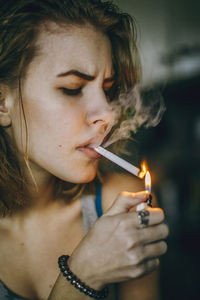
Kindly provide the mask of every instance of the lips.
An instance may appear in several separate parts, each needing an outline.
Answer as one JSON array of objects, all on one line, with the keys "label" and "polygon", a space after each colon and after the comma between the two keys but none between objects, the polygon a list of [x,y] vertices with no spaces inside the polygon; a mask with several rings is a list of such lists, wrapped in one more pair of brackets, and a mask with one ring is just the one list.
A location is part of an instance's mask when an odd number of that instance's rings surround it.
[{"label": "lips", "polygon": [[103,142],[104,138],[104,137],[99,138],[95,137],[97,138],[93,138],[87,141],[82,144],[81,144],[76,148],[79,152],[80,151],[90,158],[96,159],[101,158],[101,155],[94,150],[94,147],[96,147],[100,145]]},{"label": "lips", "polygon": [[79,148],[86,147],[93,148],[98,146],[102,144],[102,143],[105,139],[107,137],[101,136],[97,136],[94,138],[92,138],[86,141],[78,146],[77,149]]},{"label": "lips", "polygon": [[88,147],[84,146],[86,147],[78,147],[77,150],[83,153],[88,157],[93,159],[97,159],[101,158],[101,155],[94,150],[93,148]]}]

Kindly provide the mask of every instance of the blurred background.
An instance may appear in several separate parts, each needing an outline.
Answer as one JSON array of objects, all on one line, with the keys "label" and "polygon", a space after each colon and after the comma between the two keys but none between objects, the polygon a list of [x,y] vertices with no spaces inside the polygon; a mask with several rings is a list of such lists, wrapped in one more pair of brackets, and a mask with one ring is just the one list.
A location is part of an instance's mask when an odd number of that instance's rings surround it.
[{"label": "blurred background", "polygon": [[129,150],[133,149],[132,162],[138,163],[141,159],[145,158],[151,171],[153,188],[158,198],[160,206],[165,210],[167,222],[170,228],[170,236],[168,240],[168,253],[162,257],[160,280],[161,300],[200,299],[200,193],[200,0],[194,0],[115,0],[114,2],[135,18],[138,29],[138,45],[143,67],[143,85],[148,88],[153,87],[161,91],[166,105],[166,111],[160,123],[157,127],[145,130],[140,129],[134,138],[136,142],[130,143]]}]

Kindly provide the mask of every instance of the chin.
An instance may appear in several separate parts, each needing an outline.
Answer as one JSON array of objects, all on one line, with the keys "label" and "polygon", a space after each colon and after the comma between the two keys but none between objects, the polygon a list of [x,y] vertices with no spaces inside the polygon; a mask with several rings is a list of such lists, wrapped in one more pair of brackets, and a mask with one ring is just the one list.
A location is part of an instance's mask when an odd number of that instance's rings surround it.
[{"label": "chin", "polygon": [[92,181],[93,181],[96,176],[96,174],[93,176],[91,176],[85,179],[84,179],[78,183],[88,183]]},{"label": "chin", "polygon": [[64,181],[76,184],[82,184],[91,182],[96,177],[97,169],[97,168],[88,169],[78,170],[78,172],[74,172],[74,173],[68,176],[63,176],[60,174],[55,174],[53,175],[59,178]]},{"label": "chin", "polygon": [[89,173],[91,174],[81,174],[84,176],[82,176],[78,178],[77,178],[76,182],[73,183],[88,183],[92,181],[96,176],[96,171],[94,172]]},{"label": "chin", "polygon": [[98,167],[98,164],[96,163],[94,164],[92,164],[89,166],[82,168],[79,169],[78,175],[75,179],[76,183],[88,183],[92,181],[96,176],[97,171]]}]

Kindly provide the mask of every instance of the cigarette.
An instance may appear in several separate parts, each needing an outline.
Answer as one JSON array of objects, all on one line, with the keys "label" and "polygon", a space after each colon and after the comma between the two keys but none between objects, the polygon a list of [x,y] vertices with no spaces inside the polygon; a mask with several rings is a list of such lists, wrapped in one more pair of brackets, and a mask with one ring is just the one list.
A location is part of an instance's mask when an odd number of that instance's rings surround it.
[{"label": "cigarette", "polygon": [[[93,149],[100,154],[116,164],[129,172],[134,175],[140,178],[143,178],[145,174],[145,173],[138,168],[121,158],[109,151],[100,146],[96,147]],[[147,209],[148,206],[146,202],[145,202],[138,204],[136,207],[136,211],[139,211]]]},{"label": "cigarette", "polygon": [[109,151],[100,146],[96,147],[93,149],[100,154],[105,157],[109,160],[113,162],[122,168],[126,170],[132,174],[140,178],[141,178],[141,174],[140,169],[136,167],[130,163],[121,158]]}]

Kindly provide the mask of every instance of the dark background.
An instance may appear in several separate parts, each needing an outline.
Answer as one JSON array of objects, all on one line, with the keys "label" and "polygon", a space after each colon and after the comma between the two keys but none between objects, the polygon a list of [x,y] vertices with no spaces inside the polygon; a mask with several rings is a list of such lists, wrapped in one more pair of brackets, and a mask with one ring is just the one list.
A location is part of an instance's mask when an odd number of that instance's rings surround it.
[{"label": "dark background", "polygon": [[136,136],[137,146],[139,150],[140,156],[146,158],[152,174],[152,184],[160,205],[165,210],[166,216],[166,221],[170,228],[170,235],[168,239],[168,253],[162,257],[161,264],[161,281],[160,279],[162,300],[167,300],[188,299],[193,300],[200,298],[200,276],[199,272],[200,268],[200,168],[200,92],[200,76],[186,80],[174,82],[166,85],[162,92],[167,109],[160,124],[156,128],[145,130],[140,130]]},{"label": "dark background", "polygon": [[149,1],[145,0],[136,1],[132,0],[113,1],[135,17],[139,28],[139,37],[138,42],[143,65],[144,88],[153,87],[160,90],[165,101],[166,111],[160,123],[157,127],[146,130],[142,129],[134,136],[135,142],[130,143],[129,150],[133,150],[132,162],[138,163],[142,159],[146,159],[152,175],[152,184],[159,201],[160,206],[165,210],[167,222],[170,228],[170,235],[168,239],[168,253],[162,257],[160,283],[162,300],[193,300],[200,299],[200,1],[194,0],[189,1],[171,0],[153,0]]}]

